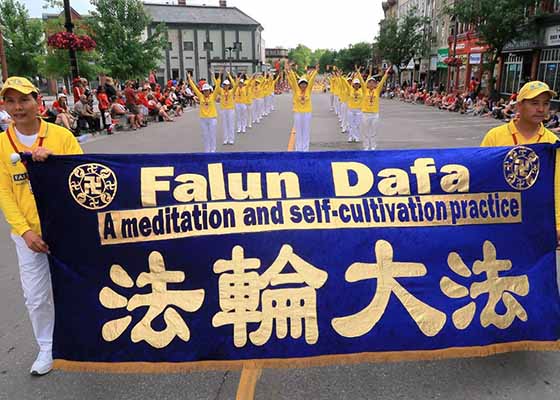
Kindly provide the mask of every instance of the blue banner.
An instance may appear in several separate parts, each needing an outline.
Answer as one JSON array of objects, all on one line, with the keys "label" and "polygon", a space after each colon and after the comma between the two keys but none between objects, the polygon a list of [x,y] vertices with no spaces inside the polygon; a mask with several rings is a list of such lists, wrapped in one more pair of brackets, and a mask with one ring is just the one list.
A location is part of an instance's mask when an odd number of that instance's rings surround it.
[{"label": "blue banner", "polygon": [[134,155],[95,155],[52,157],[45,163],[29,163],[28,168],[42,223],[43,235],[51,250],[50,257],[56,312],[53,354],[59,367],[138,371],[233,367],[249,360],[263,366],[416,359],[485,355],[503,351],[557,349],[560,335],[560,304],[556,272],[554,194],[555,148],[544,144],[526,147],[355,152]]}]

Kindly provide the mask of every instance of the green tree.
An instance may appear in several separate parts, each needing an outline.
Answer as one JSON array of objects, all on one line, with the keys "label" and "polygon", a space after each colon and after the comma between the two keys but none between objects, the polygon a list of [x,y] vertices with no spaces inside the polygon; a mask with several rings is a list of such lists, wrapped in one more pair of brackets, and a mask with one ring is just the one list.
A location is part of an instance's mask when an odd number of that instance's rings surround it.
[{"label": "green tree", "polygon": [[98,50],[101,55],[101,63],[110,75],[122,80],[144,77],[157,66],[157,62],[160,58],[163,51],[167,45],[165,26],[161,23],[155,27],[147,38],[142,38],[145,31],[152,21],[146,13],[141,0],[91,0],[95,8],[88,22],[92,30],[93,37],[97,43]]},{"label": "green tree", "polygon": [[398,77],[400,78],[400,68],[402,64],[407,64],[412,58],[425,52],[426,43],[423,29],[428,22],[429,24],[429,19],[418,15],[417,10],[413,8],[405,15],[399,19],[393,18],[389,18],[383,21],[377,41],[378,49],[383,58],[391,63],[399,69]]},{"label": "green tree", "polygon": [[337,54],[337,52],[332,50],[325,50],[319,59],[320,71],[321,73],[325,73],[327,70],[327,66],[331,66],[335,65],[336,58]]},{"label": "green tree", "polygon": [[[445,5],[444,12],[461,23],[472,24],[480,36],[480,44],[486,44],[489,48],[489,53],[493,55],[488,69],[492,72],[504,48],[510,42],[525,38],[536,31],[537,18],[528,18],[528,10],[539,8],[543,1],[539,0],[470,0],[468,1],[456,1]],[[493,77],[491,83],[492,87],[494,83]]]},{"label": "green tree", "polygon": [[299,67],[297,69],[298,74],[302,74],[306,66],[311,66],[312,58],[312,53],[311,49],[306,46],[302,44],[298,44],[296,48],[290,50],[288,54],[288,59]]},{"label": "green tree", "polygon": [[37,76],[38,68],[44,48],[43,37],[43,25],[41,21],[36,19],[30,19],[27,8],[17,0],[0,0],[0,23],[3,27],[5,49],[9,75],[15,75],[31,77]]},{"label": "green tree", "polygon": [[[71,76],[69,54],[68,50],[55,49],[47,47],[47,52],[43,59],[39,69],[41,75],[55,79]],[[90,80],[94,79],[105,71],[101,64],[101,58],[99,53],[95,50],[91,51],[80,51],[76,52],[80,76],[84,77]],[[59,16],[58,18],[52,19],[46,22],[45,29],[48,35],[65,30],[64,25],[64,16]],[[78,21],[72,21],[75,25],[74,32],[79,35],[88,33],[88,29],[83,19]]]}]

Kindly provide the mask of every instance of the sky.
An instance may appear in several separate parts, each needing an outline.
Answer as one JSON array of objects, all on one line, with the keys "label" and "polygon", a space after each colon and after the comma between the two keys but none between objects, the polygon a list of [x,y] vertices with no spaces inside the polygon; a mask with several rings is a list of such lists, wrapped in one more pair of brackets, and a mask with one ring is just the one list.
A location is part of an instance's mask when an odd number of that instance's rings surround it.
[{"label": "sky", "polygon": [[[264,29],[263,36],[265,40],[266,47],[277,47],[292,48],[301,43],[313,49],[321,48],[332,49],[344,48],[351,44],[363,41],[372,43],[378,32],[379,22],[383,16],[380,0],[367,0],[323,1],[285,0],[281,1],[263,0],[227,0],[227,5],[236,7],[260,23]],[[32,17],[40,17],[44,10],[42,0],[19,0],[26,5]],[[87,13],[91,6],[89,0],[70,0],[71,6],[80,13]],[[218,0],[193,1],[187,0],[187,4],[195,4],[218,5]],[[153,3],[177,2],[175,0],[149,0]]]}]

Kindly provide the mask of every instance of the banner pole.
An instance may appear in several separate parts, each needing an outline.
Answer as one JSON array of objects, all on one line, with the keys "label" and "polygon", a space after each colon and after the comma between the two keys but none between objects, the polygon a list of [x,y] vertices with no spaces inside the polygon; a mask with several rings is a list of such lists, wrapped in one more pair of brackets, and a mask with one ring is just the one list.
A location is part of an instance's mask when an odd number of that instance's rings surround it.
[{"label": "banner pole", "polygon": [[262,369],[250,364],[246,364],[243,368],[241,374],[236,397],[236,400],[254,400],[255,395],[256,385],[262,374]]}]

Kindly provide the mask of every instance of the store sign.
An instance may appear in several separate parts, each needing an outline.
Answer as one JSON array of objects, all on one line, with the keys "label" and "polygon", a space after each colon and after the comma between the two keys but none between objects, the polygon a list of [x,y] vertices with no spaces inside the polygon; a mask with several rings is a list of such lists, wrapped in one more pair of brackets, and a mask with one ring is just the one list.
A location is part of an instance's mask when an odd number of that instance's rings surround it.
[{"label": "store sign", "polygon": [[447,48],[441,48],[438,50],[437,61],[437,68],[447,69],[449,67],[444,63],[445,57],[446,59],[449,55],[449,49]]},{"label": "store sign", "polygon": [[481,53],[474,53],[469,55],[469,64],[473,65],[476,64],[480,64],[481,62],[482,57]]},{"label": "store sign", "polygon": [[430,59],[430,63],[429,70],[432,71],[436,71],[438,66],[439,57],[437,56],[432,56]]},{"label": "store sign", "polygon": [[545,41],[547,46],[553,46],[560,45],[560,25],[549,27],[546,30],[545,37]]}]

